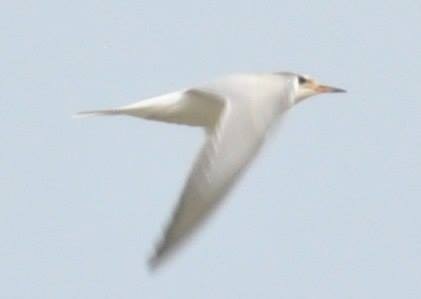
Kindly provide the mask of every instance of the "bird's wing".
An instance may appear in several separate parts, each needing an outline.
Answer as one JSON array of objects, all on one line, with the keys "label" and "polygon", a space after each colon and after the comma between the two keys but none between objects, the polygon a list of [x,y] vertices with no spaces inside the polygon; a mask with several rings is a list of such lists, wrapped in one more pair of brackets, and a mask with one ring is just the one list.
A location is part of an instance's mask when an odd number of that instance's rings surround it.
[{"label": "bird's wing", "polygon": [[215,93],[204,90],[193,90],[192,92],[201,97],[205,97],[210,100],[219,101],[224,105],[218,122],[213,130],[209,133],[205,144],[199,154],[179,200],[177,207],[161,241],[158,245],[154,254],[148,263],[153,270],[184,240],[206,219],[220,202],[230,188],[255,155],[263,142],[267,128],[263,129],[259,124],[259,115],[255,115],[248,104],[240,99],[228,98]]}]

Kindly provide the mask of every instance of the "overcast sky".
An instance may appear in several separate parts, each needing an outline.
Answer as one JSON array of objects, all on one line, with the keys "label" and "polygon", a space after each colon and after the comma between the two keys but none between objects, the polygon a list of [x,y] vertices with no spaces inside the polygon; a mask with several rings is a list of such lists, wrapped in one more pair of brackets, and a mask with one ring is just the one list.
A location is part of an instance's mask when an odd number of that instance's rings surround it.
[{"label": "overcast sky", "polygon": [[[421,298],[421,97],[421,1],[186,1],[52,1],[4,1],[0,10],[0,139],[0,297],[9,299],[126,298],[406,298]],[[289,70],[309,74],[326,83],[347,89],[348,93],[315,97],[295,107],[225,204],[200,233],[157,273],[149,273],[145,263],[166,224],[203,137],[201,130],[128,118],[71,119],[71,114],[81,110],[112,107],[197,84],[230,72]]]}]

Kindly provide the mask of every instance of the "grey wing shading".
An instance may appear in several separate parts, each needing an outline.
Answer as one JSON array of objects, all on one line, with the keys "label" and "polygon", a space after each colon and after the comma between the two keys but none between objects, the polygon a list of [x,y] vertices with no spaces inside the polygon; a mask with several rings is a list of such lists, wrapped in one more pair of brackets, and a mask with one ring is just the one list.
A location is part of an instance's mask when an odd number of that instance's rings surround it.
[{"label": "grey wing shading", "polygon": [[158,245],[154,254],[149,261],[150,268],[154,269],[158,266],[188,237],[193,233],[216,208],[240,174],[253,158],[264,140],[265,132],[256,127],[252,114],[248,105],[222,97],[216,94],[200,90],[194,90],[197,96],[206,97],[210,100],[220,101],[223,107],[219,120],[214,129],[209,133],[204,146],[199,154],[179,200],[177,207],[161,241]]}]

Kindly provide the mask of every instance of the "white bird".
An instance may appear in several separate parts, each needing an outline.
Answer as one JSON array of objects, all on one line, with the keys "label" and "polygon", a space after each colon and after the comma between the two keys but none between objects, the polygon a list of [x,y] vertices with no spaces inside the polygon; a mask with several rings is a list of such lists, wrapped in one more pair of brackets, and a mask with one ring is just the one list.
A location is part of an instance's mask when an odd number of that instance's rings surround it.
[{"label": "white bird", "polygon": [[244,170],[255,156],[264,141],[268,131],[281,117],[290,108],[304,99],[321,93],[346,92],[342,89],[319,84],[307,76],[286,72],[278,73],[248,74],[238,74],[230,75],[205,85],[159,96],[114,109],[80,112],[78,116],[115,115],[126,115],[164,122],[196,126],[205,128],[207,139],[194,164],[190,175],[179,198],[179,202],[159,244],[148,263],[153,270],[159,265],[184,241],[196,230],[219,204]]}]

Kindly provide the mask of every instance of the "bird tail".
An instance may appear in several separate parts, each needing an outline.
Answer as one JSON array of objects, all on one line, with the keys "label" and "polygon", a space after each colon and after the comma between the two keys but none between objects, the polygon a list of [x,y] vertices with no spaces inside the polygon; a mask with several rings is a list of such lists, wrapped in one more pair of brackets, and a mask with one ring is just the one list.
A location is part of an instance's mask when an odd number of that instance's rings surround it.
[{"label": "bird tail", "polygon": [[99,116],[106,116],[117,115],[122,114],[122,111],[119,109],[108,109],[106,110],[100,110],[84,111],[76,113],[73,117],[78,118],[88,117]]}]

